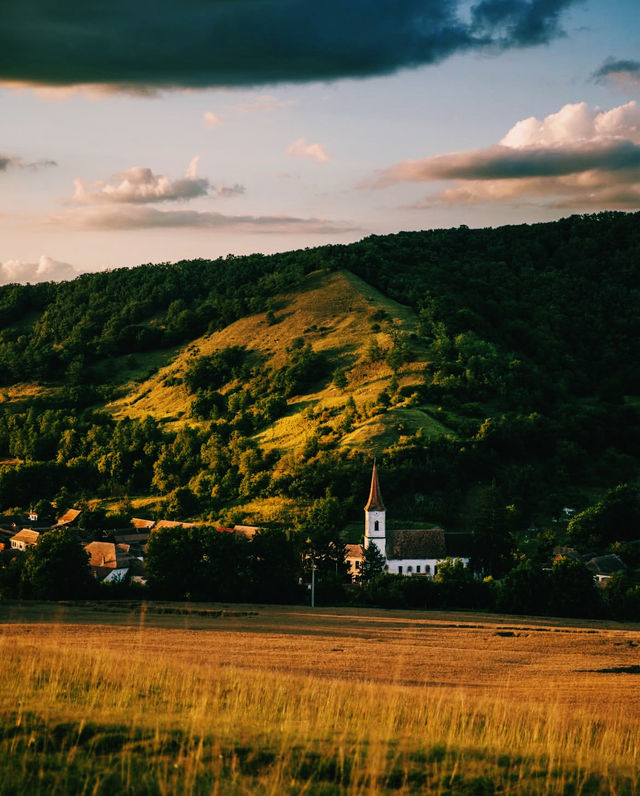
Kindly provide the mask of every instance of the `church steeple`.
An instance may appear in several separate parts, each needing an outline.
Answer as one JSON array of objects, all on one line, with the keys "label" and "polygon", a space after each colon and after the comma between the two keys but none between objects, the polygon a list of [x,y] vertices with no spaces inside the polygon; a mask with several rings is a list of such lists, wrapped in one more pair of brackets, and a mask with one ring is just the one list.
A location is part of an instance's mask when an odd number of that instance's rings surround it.
[{"label": "church steeple", "polygon": [[372,474],[371,484],[368,502],[364,508],[365,511],[386,511],[385,507],[383,503],[379,484],[376,463],[374,458]]},{"label": "church steeple", "polygon": [[381,553],[386,559],[386,533],[385,522],[386,510],[382,498],[379,484],[376,464],[374,460],[369,498],[364,510],[365,514],[365,523],[364,546],[367,550],[371,544],[375,544]]}]

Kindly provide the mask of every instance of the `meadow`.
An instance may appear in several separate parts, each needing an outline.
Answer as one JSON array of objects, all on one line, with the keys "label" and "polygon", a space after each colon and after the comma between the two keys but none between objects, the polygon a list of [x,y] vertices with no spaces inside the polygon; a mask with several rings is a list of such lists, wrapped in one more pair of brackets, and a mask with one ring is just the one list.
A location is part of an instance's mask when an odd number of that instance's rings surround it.
[{"label": "meadow", "polygon": [[640,694],[638,690],[640,636],[638,626],[615,623],[519,618],[495,615],[226,605],[132,604],[24,604],[0,602],[0,794],[307,794],[314,796],[345,794],[539,794],[632,796],[640,791]]}]

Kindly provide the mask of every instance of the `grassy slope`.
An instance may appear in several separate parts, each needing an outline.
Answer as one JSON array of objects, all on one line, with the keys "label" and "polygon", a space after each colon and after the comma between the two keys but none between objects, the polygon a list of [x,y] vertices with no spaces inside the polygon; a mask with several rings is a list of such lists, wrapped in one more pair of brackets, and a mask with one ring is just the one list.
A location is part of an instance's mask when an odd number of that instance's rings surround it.
[{"label": "grassy slope", "polygon": [[[258,439],[262,447],[291,452],[300,446],[316,428],[309,418],[309,407],[315,412],[342,408],[351,394],[359,409],[371,402],[388,383],[392,373],[384,362],[368,363],[365,354],[367,346],[374,336],[383,350],[392,345],[391,326],[408,335],[415,331],[417,320],[412,310],[389,299],[354,275],[344,271],[329,275],[317,272],[308,276],[303,287],[297,292],[279,297],[276,303],[277,324],[268,325],[265,313],[245,317],[218,332],[197,339],[175,352],[169,362],[148,378],[128,384],[126,394],[107,407],[117,418],[139,418],[150,415],[176,428],[188,420],[191,398],[181,383],[171,383],[173,379],[180,379],[190,359],[230,346],[244,346],[255,361],[262,360],[276,369],[285,363],[285,348],[297,337],[303,337],[311,343],[315,351],[324,353],[331,364],[331,370],[341,366],[348,374],[349,386],[342,392],[330,383],[318,384],[316,392],[292,397],[288,414],[259,434]],[[389,412],[366,421],[345,438],[343,444],[363,449],[382,448],[392,444],[400,434],[411,434],[421,427],[428,434],[446,433],[446,428],[428,414],[416,408],[395,405]],[[414,360],[403,368],[398,378],[399,386],[419,383],[426,352],[413,342]],[[372,314],[384,309],[389,319],[377,333],[372,330]],[[169,356],[165,353],[155,355],[154,363],[160,364],[158,357]],[[137,366],[144,372],[144,363]]]}]

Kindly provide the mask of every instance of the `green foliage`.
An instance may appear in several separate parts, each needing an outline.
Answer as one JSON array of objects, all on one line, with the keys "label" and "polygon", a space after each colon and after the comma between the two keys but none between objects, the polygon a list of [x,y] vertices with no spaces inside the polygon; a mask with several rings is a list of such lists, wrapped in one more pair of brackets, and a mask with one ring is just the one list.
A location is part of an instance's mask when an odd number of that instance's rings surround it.
[{"label": "green foliage", "polygon": [[248,541],[243,537],[221,531],[207,526],[186,528],[179,526],[171,528],[160,528],[152,533],[148,545],[146,561],[148,585],[152,596],[163,599],[207,601],[220,600],[230,600],[241,601],[248,593],[247,580],[245,576]]},{"label": "green foliage", "polygon": [[590,617],[596,616],[602,611],[600,592],[594,583],[593,576],[582,561],[564,557],[556,560],[553,564],[549,580],[549,610],[552,615],[559,616]]},{"label": "green foliage", "polygon": [[517,614],[539,615],[547,613],[549,604],[550,574],[528,560],[520,561],[497,585],[495,603],[498,611]]},{"label": "green foliage", "polygon": [[185,371],[183,379],[186,387],[192,394],[200,390],[217,390],[232,379],[238,377],[246,353],[243,348],[236,346],[231,346],[206,356],[199,356],[190,363]]},{"label": "green foliage", "polygon": [[344,509],[337,498],[333,497],[316,498],[299,523],[298,533],[305,542],[307,555],[312,559],[317,569],[322,573],[335,573],[342,580],[346,577],[345,546],[340,537],[340,532],[345,523]]},{"label": "green foliage", "polygon": [[249,540],[242,535],[206,526],[185,528],[180,526],[172,528],[162,528],[153,532],[149,541],[147,557],[148,585],[153,596],[163,599],[206,601],[249,601],[287,603],[299,600],[301,595],[298,579],[300,572],[300,556],[295,544],[283,531],[266,529],[260,531]]},{"label": "green foliage", "polygon": [[570,521],[568,527],[568,537],[572,544],[585,550],[601,551],[612,543],[637,539],[640,534],[640,495],[637,489],[627,485],[620,485],[608,491],[599,502],[576,515]]},{"label": "green foliage", "polygon": [[376,544],[373,543],[364,549],[364,560],[362,563],[361,580],[365,583],[371,580],[384,572],[386,563],[386,559],[382,554]]},{"label": "green foliage", "polygon": [[27,548],[24,554],[24,560],[21,570],[19,592],[22,597],[53,600],[86,598],[90,594],[94,583],[88,563],[88,556],[74,531],[69,529],[46,532],[41,536],[37,545]]},{"label": "green foliage", "polygon": [[346,373],[343,368],[339,368],[334,371],[332,379],[333,383],[338,389],[343,390],[348,386],[348,381]]},{"label": "green foliage", "polygon": [[474,548],[473,563],[474,569],[484,574],[499,577],[510,569],[513,563],[513,553],[515,545],[510,528],[510,517],[502,495],[494,482],[491,486],[486,488],[482,495],[474,525]]}]

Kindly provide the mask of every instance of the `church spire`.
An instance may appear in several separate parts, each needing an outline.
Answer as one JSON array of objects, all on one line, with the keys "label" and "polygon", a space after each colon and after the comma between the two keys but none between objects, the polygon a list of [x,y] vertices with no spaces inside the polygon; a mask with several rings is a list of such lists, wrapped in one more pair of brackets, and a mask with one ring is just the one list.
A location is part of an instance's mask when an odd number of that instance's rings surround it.
[{"label": "church spire", "polygon": [[364,508],[365,511],[385,511],[385,507],[383,503],[378,479],[376,463],[374,458],[370,491],[368,502]]}]

